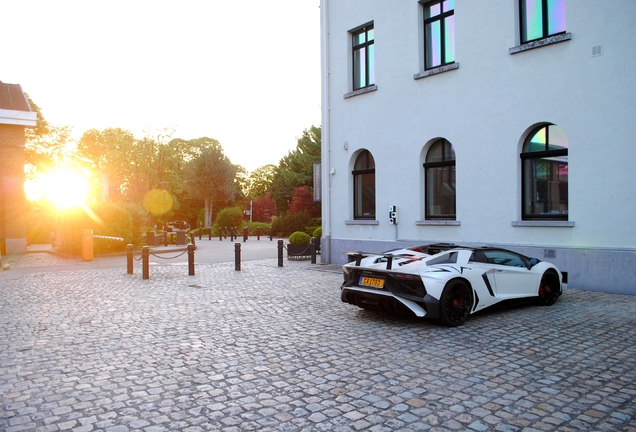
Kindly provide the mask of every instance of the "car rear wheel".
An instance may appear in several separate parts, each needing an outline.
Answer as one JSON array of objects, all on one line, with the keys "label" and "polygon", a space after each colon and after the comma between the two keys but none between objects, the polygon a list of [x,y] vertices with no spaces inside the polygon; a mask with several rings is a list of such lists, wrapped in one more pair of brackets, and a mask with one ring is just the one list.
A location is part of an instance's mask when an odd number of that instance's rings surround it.
[{"label": "car rear wheel", "polygon": [[540,305],[547,306],[553,305],[557,300],[561,293],[561,288],[559,279],[556,273],[552,271],[548,271],[543,274],[540,284],[538,294],[538,302]]},{"label": "car rear wheel", "polygon": [[444,289],[440,301],[440,319],[443,324],[452,327],[458,326],[463,324],[469,315],[473,305],[473,298],[471,289],[466,282],[459,280],[455,280],[448,283]]}]

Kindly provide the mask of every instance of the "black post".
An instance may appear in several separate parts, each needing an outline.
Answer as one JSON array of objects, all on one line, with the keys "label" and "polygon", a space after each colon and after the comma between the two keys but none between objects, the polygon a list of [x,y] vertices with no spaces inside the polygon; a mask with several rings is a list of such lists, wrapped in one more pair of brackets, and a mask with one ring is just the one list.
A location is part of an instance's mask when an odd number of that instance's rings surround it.
[{"label": "black post", "polygon": [[313,237],[310,239],[311,255],[311,264],[316,264],[316,239],[317,238]]},{"label": "black post", "polygon": [[209,236],[208,240],[211,240],[212,236],[212,227],[210,227],[209,230]]},{"label": "black post", "polygon": [[188,259],[188,263],[189,275],[191,276],[195,275],[194,261],[194,257],[195,245],[191,244],[187,246]]},{"label": "black post", "polygon": [[278,265],[279,267],[283,267],[283,252],[284,244],[283,240],[278,240]]},{"label": "black post", "polygon": [[224,228],[224,236],[227,240],[228,233],[228,229],[227,226],[225,227]]},{"label": "black post", "polygon": [[248,238],[249,234],[248,228],[246,225],[243,229],[243,242],[246,242]]},{"label": "black post", "polygon": [[241,244],[239,243],[235,243],[235,270],[240,272],[241,268]]},{"label": "black post", "polygon": [[269,233],[269,237],[271,242],[273,239],[273,230],[272,226],[270,226],[268,231]]},{"label": "black post", "polygon": [[202,238],[202,222],[200,222],[199,233],[199,240],[203,239]]},{"label": "black post", "polygon": [[260,226],[257,226],[256,230],[257,234],[257,240],[261,241],[260,240],[260,237],[261,233]]},{"label": "black post", "polygon": [[143,279],[149,279],[149,246],[143,246],[142,249],[142,267]]},{"label": "black post", "polygon": [[196,246],[195,237],[196,236],[192,233],[194,232],[191,232],[191,241],[192,245]]},{"label": "black post", "polygon": [[231,241],[234,241],[234,234],[235,228],[233,227],[231,227],[230,232]]},{"label": "black post", "polygon": [[127,274],[133,274],[133,245],[128,243],[127,248]]},{"label": "black post", "polygon": [[222,241],[223,239],[223,234],[222,230],[223,231],[221,227],[219,227],[219,241]]}]

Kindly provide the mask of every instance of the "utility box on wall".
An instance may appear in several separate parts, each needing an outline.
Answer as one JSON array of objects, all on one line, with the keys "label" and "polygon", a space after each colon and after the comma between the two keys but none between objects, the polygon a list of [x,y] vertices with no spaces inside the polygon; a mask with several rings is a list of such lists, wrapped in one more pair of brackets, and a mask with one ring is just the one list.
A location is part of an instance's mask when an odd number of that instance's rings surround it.
[{"label": "utility box on wall", "polygon": [[389,223],[395,225],[398,223],[398,213],[397,206],[393,205],[389,207]]}]

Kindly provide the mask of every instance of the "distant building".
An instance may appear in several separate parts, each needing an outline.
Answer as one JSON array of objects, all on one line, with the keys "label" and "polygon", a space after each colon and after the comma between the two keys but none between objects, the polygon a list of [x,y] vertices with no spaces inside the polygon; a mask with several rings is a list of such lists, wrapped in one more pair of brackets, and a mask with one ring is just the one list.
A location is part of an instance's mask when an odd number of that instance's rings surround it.
[{"label": "distant building", "polygon": [[[381,251],[416,243],[440,242],[499,245],[557,264],[565,273],[570,287],[636,295],[636,30],[636,1],[546,0],[418,0],[387,1],[321,0],[322,54],[322,261],[345,263],[344,251]],[[389,219],[389,207],[397,207],[392,223]]]},{"label": "distant building", "polygon": [[0,251],[4,254],[26,253],[26,199],[24,189],[25,139],[24,128],[36,126],[36,113],[32,111],[27,99],[19,84],[7,84],[0,81]]}]

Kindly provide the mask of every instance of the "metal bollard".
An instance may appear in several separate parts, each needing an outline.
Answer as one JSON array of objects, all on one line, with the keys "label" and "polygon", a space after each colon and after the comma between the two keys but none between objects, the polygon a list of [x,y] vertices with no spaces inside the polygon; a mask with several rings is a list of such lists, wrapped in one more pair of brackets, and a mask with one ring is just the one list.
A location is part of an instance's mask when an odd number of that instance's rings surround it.
[{"label": "metal bollard", "polygon": [[208,240],[211,240],[212,238],[212,227],[210,227],[209,230],[209,236]]},{"label": "metal bollard", "polygon": [[127,274],[133,274],[133,245],[128,243],[127,248]]},{"label": "metal bollard", "polygon": [[243,229],[243,242],[246,242],[248,238],[249,234],[248,228],[246,225]]},{"label": "metal bollard", "polygon": [[234,232],[235,230],[233,226],[230,230],[230,235],[231,241],[234,241]]},{"label": "metal bollard", "polygon": [[261,231],[259,226],[257,226],[256,230],[257,236],[257,240],[261,241],[260,240]]},{"label": "metal bollard", "polygon": [[316,243],[316,238],[314,237],[313,236],[310,240],[310,244],[311,250],[310,254],[311,258],[311,264],[316,264],[316,248],[317,250]]},{"label": "metal bollard", "polygon": [[223,233],[221,228],[219,226],[219,241],[222,241],[223,239]]},{"label": "metal bollard", "polygon": [[200,223],[199,234],[199,240],[203,239],[202,238],[202,223]]},{"label": "metal bollard", "polygon": [[270,240],[271,242],[273,239],[273,228],[270,226],[268,231]]},{"label": "metal bollard", "polygon": [[241,268],[241,244],[239,243],[235,243],[235,270],[240,272]]},{"label": "metal bollard", "polygon": [[283,252],[284,244],[283,240],[278,240],[278,265],[279,267],[283,267]]},{"label": "metal bollard", "polygon": [[149,246],[143,246],[142,249],[142,267],[143,279],[149,279]]},{"label": "metal bollard", "polygon": [[195,246],[196,246],[195,237],[195,236],[192,232],[191,237],[191,244]]},{"label": "metal bollard", "polygon": [[191,276],[195,275],[194,260],[195,245],[191,244],[187,246],[188,262],[189,275]]}]

